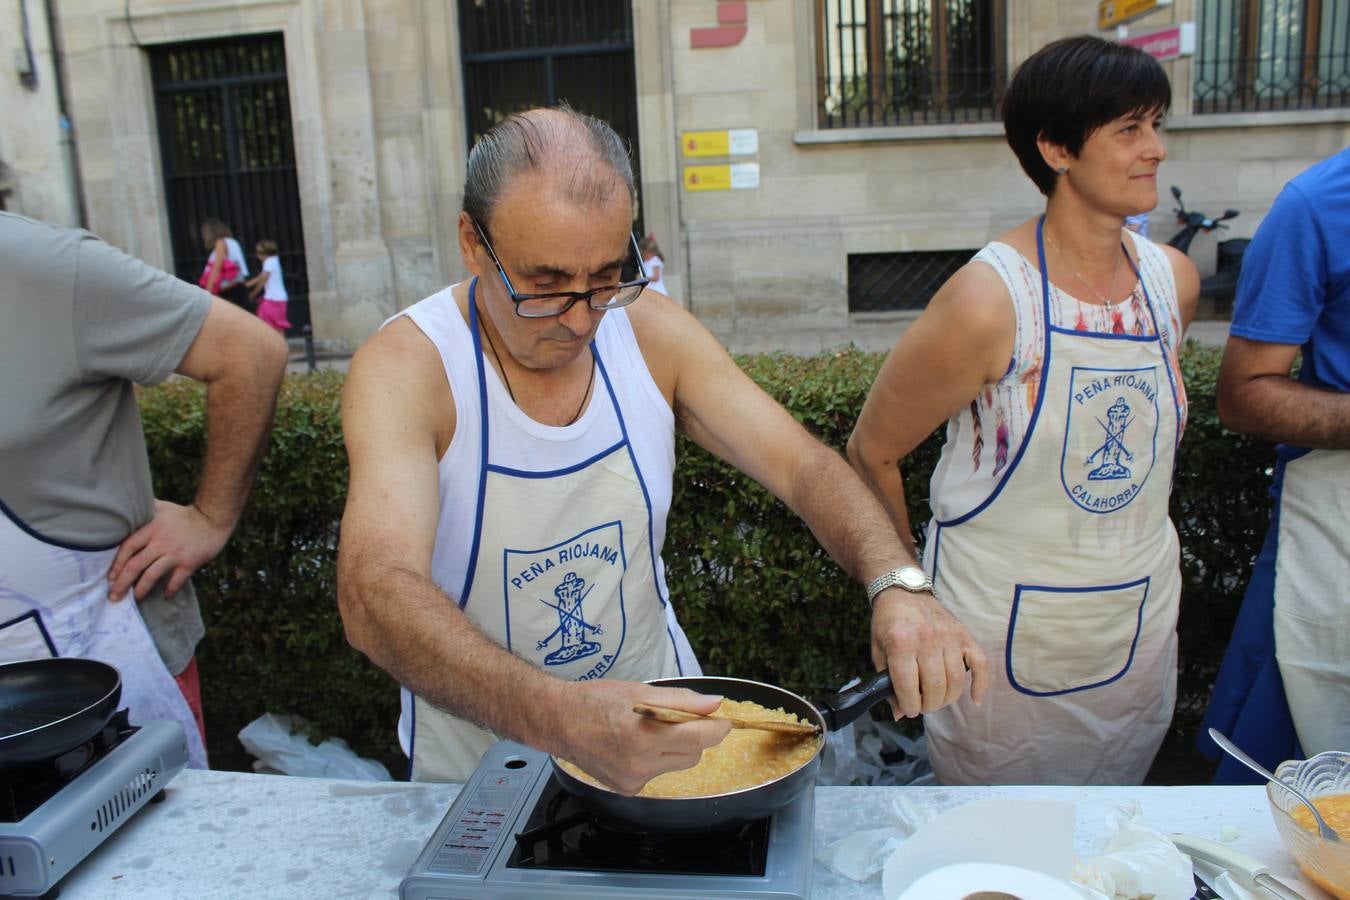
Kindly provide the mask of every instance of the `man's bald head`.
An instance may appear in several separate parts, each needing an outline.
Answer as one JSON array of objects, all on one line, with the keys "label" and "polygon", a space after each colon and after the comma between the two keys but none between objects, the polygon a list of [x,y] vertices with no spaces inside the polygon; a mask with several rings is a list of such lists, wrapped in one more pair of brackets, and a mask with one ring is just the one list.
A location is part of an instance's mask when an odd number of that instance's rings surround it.
[{"label": "man's bald head", "polygon": [[636,211],[636,193],[627,146],[606,122],[563,106],[555,108],[538,108],[510,115],[483,134],[472,149],[467,160],[463,210],[486,230],[497,203],[517,175],[530,172],[547,175],[568,200],[583,206],[600,206],[611,200],[614,191],[627,189],[632,210]]}]

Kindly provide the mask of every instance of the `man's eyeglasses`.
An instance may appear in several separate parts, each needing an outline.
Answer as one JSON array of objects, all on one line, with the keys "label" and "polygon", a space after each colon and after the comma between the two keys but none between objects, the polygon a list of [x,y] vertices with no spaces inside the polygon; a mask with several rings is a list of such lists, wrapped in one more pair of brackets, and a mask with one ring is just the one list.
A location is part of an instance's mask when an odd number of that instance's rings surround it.
[{"label": "man's eyeglasses", "polygon": [[[630,237],[637,278],[583,292],[574,291],[532,294],[517,293],[480,224],[475,219],[474,228],[493,261],[519,316],[529,318],[543,318],[561,316],[577,302],[586,302],[590,309],[602,311],[623,307],[635,301],[649,282],[645,272],[635,237],[630,232]],[[620,277],[634,274],[626,263]]]}]

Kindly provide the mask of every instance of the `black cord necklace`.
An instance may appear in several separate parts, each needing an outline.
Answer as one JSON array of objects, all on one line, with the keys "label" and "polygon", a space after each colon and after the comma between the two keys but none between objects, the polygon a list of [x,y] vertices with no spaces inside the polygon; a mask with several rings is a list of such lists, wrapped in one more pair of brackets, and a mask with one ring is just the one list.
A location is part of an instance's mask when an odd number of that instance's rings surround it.
[{"label": "black cord necklace", "polygon": [[[493,340],[485,324],[481,308],[477,308],[480,329],[487,340],[498,369],[501,374],[503,383],[507,390],[511,400],[519,406],[516,400],[503,364],[497,351]],[[585,405],[593,386],[596,365],[592,354],[590,371],[587,385],[577,409],[573,416],[560,427],[566,427],[575,423],[583,412]]]}]

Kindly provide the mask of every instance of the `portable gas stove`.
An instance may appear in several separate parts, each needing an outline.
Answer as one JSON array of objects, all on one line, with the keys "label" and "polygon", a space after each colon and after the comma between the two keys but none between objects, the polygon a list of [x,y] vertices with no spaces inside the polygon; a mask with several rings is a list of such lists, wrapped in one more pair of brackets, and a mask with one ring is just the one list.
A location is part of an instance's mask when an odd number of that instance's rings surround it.
[{"label": "portable gas stove", "polygon": [[52,760],[0,771],[0,895],[26,897],[43,896],[138,809],[159,795],[165,784],[187,765],[187,747],[182,726],[174,721],[150,721],[139,727],[130,725],[125,710],[117,712],[94,739]]},{"label": "portable gas stove", "polygon": [[547,755],[513,742],[500,742],[490,748],[402,882],[401,900],[455,900],[543,898],[662,898],[666,900],[703,900],[708,897],[806,899],[810,891],[812,864],[813,791],[809,788],[772,817],[735,828],[691,835],[638,832],[600,820],[557,784]]}]

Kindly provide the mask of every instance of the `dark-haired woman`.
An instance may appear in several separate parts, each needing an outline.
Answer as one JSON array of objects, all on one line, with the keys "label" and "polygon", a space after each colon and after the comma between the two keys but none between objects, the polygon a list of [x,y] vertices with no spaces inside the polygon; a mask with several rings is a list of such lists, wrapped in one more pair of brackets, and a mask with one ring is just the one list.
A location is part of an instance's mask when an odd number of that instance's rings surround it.
[{"label": "dark-haired woman", "polygon": [[850,459],[886,505],[902,537],[910,534],[899,462],[944,420],[947,438],[929,490],[932,515],[923,555],[939,596],[997,662],[982,707],[965,699],[925,719],[934,772],[942,783],[1141,783],[1170,723],[1175,698],[1179,549],[1167,508],[1174,458],[1187,410],[1176,354],[1198,298],[1198,275],[1185,256],[1124,229],[1124,218],[1155,208],[1157,171],[1166,154],[1158,128],[1172,96],[1159,63],[1137,50],[1087,36],[1057,41],[1036,52],[1015,73],[1003,103],[1006,135],[1025,172],[1047,198],[1045,212],[996,239],[947,282],[897,344],[876,380],[848,446]]}]

